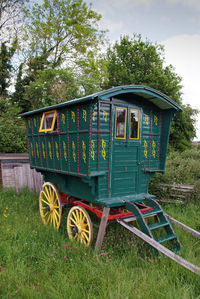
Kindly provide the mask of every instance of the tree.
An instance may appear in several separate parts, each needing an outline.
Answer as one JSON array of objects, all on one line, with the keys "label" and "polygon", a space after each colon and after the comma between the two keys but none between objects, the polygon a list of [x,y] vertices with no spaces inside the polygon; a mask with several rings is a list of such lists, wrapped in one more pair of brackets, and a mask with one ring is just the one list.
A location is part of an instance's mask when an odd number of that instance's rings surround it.
[{"label": "tree", "polygon": [[23,119],[18,118],[18,115],[20,111],[17,105],[15,105],[8,100],[10,99],[4,99],[0,101],[0,152],[3,153],[20,153],[27,152],[27,148],[26,131],[24,121]]},{"label": "tree", "polygon": [[95,12],[82,0],[43,0],[42,4],[35,3],[29,8],[25,7],[24,12],[26,16],[25,34],[24,38],[27,44],[27,54],[29,58],[29,62],[36,63],[36,60],[43,67],[47,66],[53,68],[60,66],[64,62],[66,66],[70,67],[78,60],[86,56],[90,49],[95,49],[102,40],[104,33],[98,29],[98,21],[100,20],[101,16]]},{"label": "tree", "polygon": [[71,69],[56,70],[52,69],[47,69],[42,71],[38,71],[35,81],[31,82],[29,85],[25,86],[25,92],[23,96],[22,101],[18,101],[18,103],[23,110],[24,111],[31,110],[51,105],[76,98],[79,94],[79,87],[76,82],[73,73]]},{"label": "tree", "polygon": [[5,46],[7,45],[3,42],[1,45],[0,52],[0,96],[1,98],[6,96],[8,91],[9,90],[7,90],[10,84],[10,82],[12,67],[11,60],[16,50],[17,44],[17,38],[13,43],[11,47]]},{"label": "tree", "polygon": [[[143,41],[141,35],[133,35],[133,37],[124,36],[120,38],[120,42],[116,42],[113,46],[109,47],[107,52],[108,68],[108,81],[104,86],[107,88],[120,85],[132,84],[141,85],[146,85],[156,89],[166,94],[180,105],[182,102],[181,98],[182,92],[181,93],[182,86],[181,81],[182,81],[181,77],[176,74],[172,65],[166,66],[164,64],[164,49],[162,45],[154,44],[147,40]],[[186,105],[184,112],[176,116],[172,125],[172,132],[170,136],[170,144],[176,149],[183,150],[191,146],[191,141],[196,135],[194,124],[194,116],[196,115],[197,111]]]}]

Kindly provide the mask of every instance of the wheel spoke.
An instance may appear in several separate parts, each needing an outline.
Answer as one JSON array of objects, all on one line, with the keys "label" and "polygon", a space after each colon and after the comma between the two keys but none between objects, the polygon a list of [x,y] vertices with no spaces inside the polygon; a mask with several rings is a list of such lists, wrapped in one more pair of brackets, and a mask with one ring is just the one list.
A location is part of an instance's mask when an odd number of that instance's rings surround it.
[{"label": "wheel spoke", "polygon": [[46,213],[42,215],[42,218],[44,218],[48,215],[49,211],[46,212]]},{"label": "wheel spoke", "polygon": [[60,220],[58,216],[56,215],[55,211],[53,211],[54,215],[54,219],[57,227],[60,226],[58,225]]},{"label": "wheel spoke", "polygon": [[71,218],[72,217],[73,217],[77,223],[77,218],[74,211],[71,213],[71,215],[70,220]]},{"label": "wheel spoke", "polygon": [[60,216],[56,210],[53,211],[53,212],[55,216],[55,218],[58,224],[59,222],[60,224]]},{"label": "wheel spoke", "polygon": [[60,209],[60,206],[54,206],[54,209]]},{"label": "wheel spoke", "polygon": [[77,224],[77,222],[71,217],[70,216],[70,221],[74,223],[76,226]]},{"label": "wheel spoke", "polygon": [[82,227],[82,231],[86,232],[84,233],[89,233],[90,231],[83,228]]},{"label": "wheel spoke", "polygon": [[48,225],[50,218],[51,214],[49,212],[49,215],[46,222]]},{"label": "wheel spoke", "polygon": [[45,204],[49,206],[49,203],[47,202],[42,198],[41,197],[41,202],[42,200]]},{"label": "wheel spoke", "polygon": [[58,229],[58,223],[55,213],[53,216],[53,222],[55,230],[57,227]]},{"label": "wheel spoke", "polygon": [[77,217],[77,221],[79,221],[80,220],[78,210],[79,209],[75,210],[75,212]]},{"label": "wheel spoke", "polygon": [[42,192],[45,196],[48,202],[50,202],[48,197],[46,193],[45,194],[44,189]]},{"label": "wheel spoke", "polygon": [[83,236],[88,240],[86,241],[89,241],[89,237],[87,236],[85,232],[82,232]]},{"label": "wheel spoke", "polygon": [[49,202],[51,200],[48,188],[45,184],[45,189],[49,199]]}]

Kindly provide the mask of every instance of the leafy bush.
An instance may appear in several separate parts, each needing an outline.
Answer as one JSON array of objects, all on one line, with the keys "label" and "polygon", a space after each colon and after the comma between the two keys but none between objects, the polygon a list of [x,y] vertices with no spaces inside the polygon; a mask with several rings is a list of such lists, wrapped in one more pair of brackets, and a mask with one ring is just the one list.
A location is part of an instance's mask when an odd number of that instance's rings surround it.
[{"label": "leafy bush", "polygon": [[179,184],[194,185],[195,187],[191,197],[196,200],[200,199],[200,151],[196,149],[190,149],[192,150],[187,150],[182,153],[173,151],[174,152],[169,153],[167,160],[166,167],[166,172],[164,175],[160,174],[156,174],[154,178],[151,180],[149,188],[150,192],[160,197],[169,197],[169,189],[162,190],[159,186],[160,183],[173,184]]}]

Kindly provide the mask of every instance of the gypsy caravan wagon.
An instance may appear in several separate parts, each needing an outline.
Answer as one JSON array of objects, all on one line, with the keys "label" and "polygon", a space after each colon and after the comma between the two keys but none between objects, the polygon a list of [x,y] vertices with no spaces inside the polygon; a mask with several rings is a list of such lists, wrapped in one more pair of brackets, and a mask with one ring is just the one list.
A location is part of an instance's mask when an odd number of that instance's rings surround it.
[{"label": "gypsy caravan wagon", "polygon": [[67,231],[70,239],[76,239],[86,246],[90,245],[93,239],[93,226],[88,211],[92,212],[101,219],[96,245],[98,249],[102,244],[107,222],[115,219],[121,224],[131,227],[132,220],[136,220],[142,232],[157,243],[165,245],[172,250],[177,252],[180,248],[180,244],[172,227],[154,195],[148,193],[148,184],[151,177],[158,172],[164,173],[168,144],[170,127],[174,114],[182,110],[176,103],[163,93],[149,87],[129,85],[117,87],[96,93],[89,96],[73,100],[21,114],[25,118],[31,167],[42,173],[45,182],[41,190],[39,202],[41,218],[45,224],[51,225],[57,230],[61,224],[62,213],[65,207],[70,207],[67,220]]}]

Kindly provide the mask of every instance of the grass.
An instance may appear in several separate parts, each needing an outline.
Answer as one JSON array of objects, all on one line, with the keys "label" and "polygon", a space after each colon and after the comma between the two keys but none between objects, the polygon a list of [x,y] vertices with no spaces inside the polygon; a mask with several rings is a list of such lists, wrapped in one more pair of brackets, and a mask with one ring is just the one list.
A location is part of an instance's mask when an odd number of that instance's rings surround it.
[{"label": "grass", "polygon": [[[61,229],[56,231],[43,225],[39,215],[38,202],[38,196],[30,194],[26,189],[18,196],[11,190],[0,191],[0,204],[1,208],[0,223],[1,230],[0,241],[0,294],[1,298],[102,298],[157,298],[200,298],[200,286],[199,277],[174,262],[163,256],[156,258],[146,244],[115,223],[108,225],[107,232],[101,251],[95,252],[94,245],[87,249],[75,243],[69,241],[66,231],[66,215],[64,215]],[[200,229],[199,221],[200,217],[200,204],[192,203],[184,207],[167,205],[163,208],[170,215],[196,229]],[[179,228],[174,226],[180,240],[184,244],[180,255],[200,267],[200,242],[194,237]]]}]

